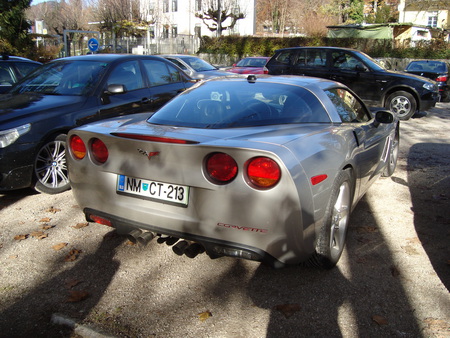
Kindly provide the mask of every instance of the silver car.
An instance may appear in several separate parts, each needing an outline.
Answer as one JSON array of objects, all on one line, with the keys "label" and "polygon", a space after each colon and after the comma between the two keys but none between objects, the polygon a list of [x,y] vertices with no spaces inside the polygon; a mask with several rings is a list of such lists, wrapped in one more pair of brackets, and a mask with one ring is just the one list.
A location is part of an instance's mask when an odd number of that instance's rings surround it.
[{"label": "silver car", "polygon": [[233,75],[233,73],[227,71],[223,71],[212,65],[206,61],[200,58],[195,56],[178,54],[172,55],[160,55],[168,60],[172,62],[184,71],[186,74],[194,79],[201,80],[216,77],[222,76]]},{"label": "silver car", "polygon": [[305,262],[329,269],[337,263],[344,248],[350,213],[371,184],[381,175],[390,176],[395,170],[399,146],[399,123],[392,113],[380,110],[373,115],[353,92],[341,84],[323,79],[291,76],[237,75],[200,82],[175,98],[154,114],[125,116],[74,129],[69,134],[69,173],[74,195],[89,221],[111,226],[134,242],[146,244],[152,239],[172,245],[175,253],[192,257],[205,251],[211,258],[229,256],[265,262],[275,267]]}]

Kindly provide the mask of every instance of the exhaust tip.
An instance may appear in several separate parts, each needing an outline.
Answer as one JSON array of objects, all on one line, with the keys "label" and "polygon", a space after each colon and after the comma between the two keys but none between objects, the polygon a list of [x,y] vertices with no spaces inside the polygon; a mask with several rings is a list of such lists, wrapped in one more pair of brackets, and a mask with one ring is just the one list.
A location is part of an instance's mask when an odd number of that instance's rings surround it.
[{"label": "exhaust tip", "polygon": [[184,254],[186,249],[189,247],[189,243],[186,241],[184,240],[179,242],[172,247],[172,249],[174,252],[176,254],[180,256]]},{"label": "exhaust tip", "polygon": [[135,229],[137,230],[133,230],[125,236],[128,238],[129,242],[130,240],[133,244],[137,244],[138,242],[138,237],[143,233],[141,232],[143,231]]},{"label": "exhaust tip", "polygon": [[197,243],[194,243],[189,246],[189,247],[185,249],[184,253],[187,257],[191,258],[195,258],[197,255],[202,253],[206,251],[205,250],[203,246]]},{"label": "exhaust tip", "polygon": [[137,236],[137,241],[140,245],[145,246],[156,236],[151,232],[142,232],[138,238]]}]

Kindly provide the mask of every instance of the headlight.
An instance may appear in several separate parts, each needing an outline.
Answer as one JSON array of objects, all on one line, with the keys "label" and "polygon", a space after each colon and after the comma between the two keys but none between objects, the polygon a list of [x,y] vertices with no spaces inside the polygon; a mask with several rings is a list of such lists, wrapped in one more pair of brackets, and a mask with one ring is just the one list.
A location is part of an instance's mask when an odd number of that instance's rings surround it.
[{"label": "headlight", "polygon": [[20,136],[26,134],[30,129],[31,125],[30,123],[14,128],[2,131],[0,131],[0,148],[4,148],[15,142]]},{"label": "headlight", "polygon": [[423,86],[426,89],[430,91],[437,91],[437,85],[434,84],[430,82],[426,82],[428,83],[424,83]]}]

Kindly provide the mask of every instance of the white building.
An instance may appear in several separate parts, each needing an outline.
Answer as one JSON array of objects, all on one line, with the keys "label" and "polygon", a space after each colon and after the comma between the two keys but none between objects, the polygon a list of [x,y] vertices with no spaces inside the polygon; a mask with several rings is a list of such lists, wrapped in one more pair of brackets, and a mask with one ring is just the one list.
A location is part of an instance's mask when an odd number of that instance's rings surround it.
[{"label": "white building", "polygon": [[[193,36],[216,36],[218,33],[209,30],[207,26],[196,14],[202,13],[206,8],[207,1],[203,0],[140,0],[140,11],[143,18],[147,21],[152,23],[149,28],[151,38],[174,38],[180,35]],[[229,35],[233,34],[244,35],[254,35],[256,30],[255,5],[256,0],[216,0],[221,4],[222,8],[229,8],[236,13],[243,13],[245,17],[243,19],[239,19],[233,29],[223,31],[221,35]],[[228,24],[230,19],[224,22],[224,27]]]}]

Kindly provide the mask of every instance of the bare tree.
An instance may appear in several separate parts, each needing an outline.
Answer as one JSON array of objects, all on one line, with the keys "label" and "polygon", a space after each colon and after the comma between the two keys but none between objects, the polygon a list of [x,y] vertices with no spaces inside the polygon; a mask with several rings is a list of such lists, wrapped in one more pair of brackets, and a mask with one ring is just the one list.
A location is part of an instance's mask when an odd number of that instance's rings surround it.
[{"label": "bare tree", "polygon": [[200,18],[210,31],[217,33],[217,36],[221,36],[222,32],[226,30],[231,30],[236,24],[238,20],[245,18],[245,14],[241,10],[237,4],[236,0],[202,0],[202,9],[199,13],[195,13],[196,17]]}]

